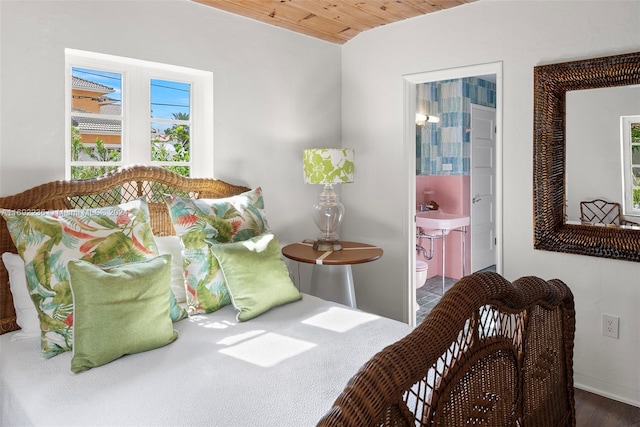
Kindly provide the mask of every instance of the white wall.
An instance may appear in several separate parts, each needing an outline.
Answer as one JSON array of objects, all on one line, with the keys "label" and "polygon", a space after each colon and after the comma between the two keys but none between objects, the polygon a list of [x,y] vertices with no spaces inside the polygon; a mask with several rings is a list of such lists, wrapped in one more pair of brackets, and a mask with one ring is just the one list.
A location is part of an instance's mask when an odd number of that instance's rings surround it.
[{"label": "white wall", "polygon": [[[409,257],[414,255],[408,244],[413,227],[407,211],[410,196],[406,187],[407,156],[415,157],[413,144],[405,147],[404,125],[403,75],[499,61],[503,62],[503,230],[503,273],[510,281],[525,275],[562,279],[571,287],[575,296],[577,319],[574,366],[576,385],[640,406],[640,309],[640,263],[627,262],[533,250],[532,203],[533,66],[640,50],[640,1],[496,1],[485,0],[364,32],[343,46],[343,146],[356,148],[357,181],[343,189],[343,199],[347,209],[343,235],[351,240],[362,240],[380,245],[386,251],[382,259],[353,269],[358,302],[361,307],[396,318],[403,318],[407,298]],[[614,340],[600,335],[601,312],[620,316],[620,339]]]},{"label": "white wall", "polygon": [[341,111],[340,86],[340,46],[301,35],[184,0],[165,1],[0,1],[1,102],[0,113],[0,195],[8,195],[47,181],[64,178],[64,49],[68,47],[213,71],[214,77],[214,177],[239,184],[263,187],[268,220],[282,242],[290,242],[315,236],[316,229],[311,218],[311,207],[316,197],[316,188],[304,184],[302,178],[302,149],[314,146],[339,146]]}]

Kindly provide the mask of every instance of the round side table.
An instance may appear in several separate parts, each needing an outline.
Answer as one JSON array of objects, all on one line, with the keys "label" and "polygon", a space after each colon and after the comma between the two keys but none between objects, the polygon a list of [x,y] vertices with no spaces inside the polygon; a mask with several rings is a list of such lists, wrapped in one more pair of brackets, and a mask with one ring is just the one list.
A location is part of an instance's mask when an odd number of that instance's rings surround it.
[{"label": "round side table", "polygon": [[310,293],[321,298],[341,303],[356,308],[356,300],[351,265],[370,262],[379,259],[383,254],[383,250],[379,247],[363,243],[342,241],[343,250],[322,252],[313,249],[313,241],[304,241],[299,243],[294,243],[283,247],[282,252],[284,256],[295,261],[313,264],[310,288]]}]

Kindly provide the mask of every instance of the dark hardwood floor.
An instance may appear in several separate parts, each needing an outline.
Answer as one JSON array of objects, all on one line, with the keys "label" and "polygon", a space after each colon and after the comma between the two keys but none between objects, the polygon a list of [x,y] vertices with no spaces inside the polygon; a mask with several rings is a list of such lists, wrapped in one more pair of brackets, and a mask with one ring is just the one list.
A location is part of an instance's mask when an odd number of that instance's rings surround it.
[{"label": "dark hardwood floor", "polygon": [[575,389],[576,427],[623,427],[640,426],[640,408],[604,397],[579,389]]}]

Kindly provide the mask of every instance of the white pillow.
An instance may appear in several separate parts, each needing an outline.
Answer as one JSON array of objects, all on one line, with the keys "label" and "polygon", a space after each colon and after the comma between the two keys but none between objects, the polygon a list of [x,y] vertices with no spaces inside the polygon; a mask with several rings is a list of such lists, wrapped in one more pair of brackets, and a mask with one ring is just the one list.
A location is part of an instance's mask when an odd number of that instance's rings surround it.
[{"label": "white pillow", "polygon": [[20,256],[14,253],[7,252],[2,254],[2,259],[8,272],[10,289],[13,296],[13,300],[17,319],[17,324],[22,328],[14,334],[11,339],[12,341],[36,337],[40,337],[41,333],[40,324],[37,312],[33,302],[29,295],[29,290],[27,285],[24,267],[24,261]]},{"label": "white pillow", "polygon": [[181,242],[179,236],[156,236],[155,240],[158,247],[159,254],[172,254],[171,277],[171,287],[178,304],[183,305],[186,301],[186,292],[184,278],[184,272],[183,261],[181,252],[182,248]]}]

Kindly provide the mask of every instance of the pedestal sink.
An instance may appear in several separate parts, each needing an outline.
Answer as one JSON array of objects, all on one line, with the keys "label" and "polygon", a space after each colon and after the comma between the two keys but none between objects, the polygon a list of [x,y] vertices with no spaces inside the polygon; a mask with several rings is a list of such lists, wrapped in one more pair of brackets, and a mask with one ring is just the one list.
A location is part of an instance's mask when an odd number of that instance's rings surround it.
[{"label": "pedestal sink", "polygon": [[433,211],[427,211],[417,212],[415,218],[416,226],[422,230],[421,236],[431,239],[442,239],[441,251],[442,267],[442,289],[444,295],[445,287],[445,236],[452,230],[457,230],[462,232],[462,250],[463,254],[462,263],[462,275],[465,275],[466,254],[465,241],[465,236],[467,227],[470,223],[470,217],[458,214],[450,214],[437,210]]},{"label": "pedestal sink", "polygon": [[468,226],[470,222],[470,217],[462,215],[445,213],[439,210],[432,211],[416,212],[416,225],[422,228],[424,232],[428,234],[429,231],[434,231],[440,234],[444,233],[444,235],[448,234],[450,230],[463,227]]}]

